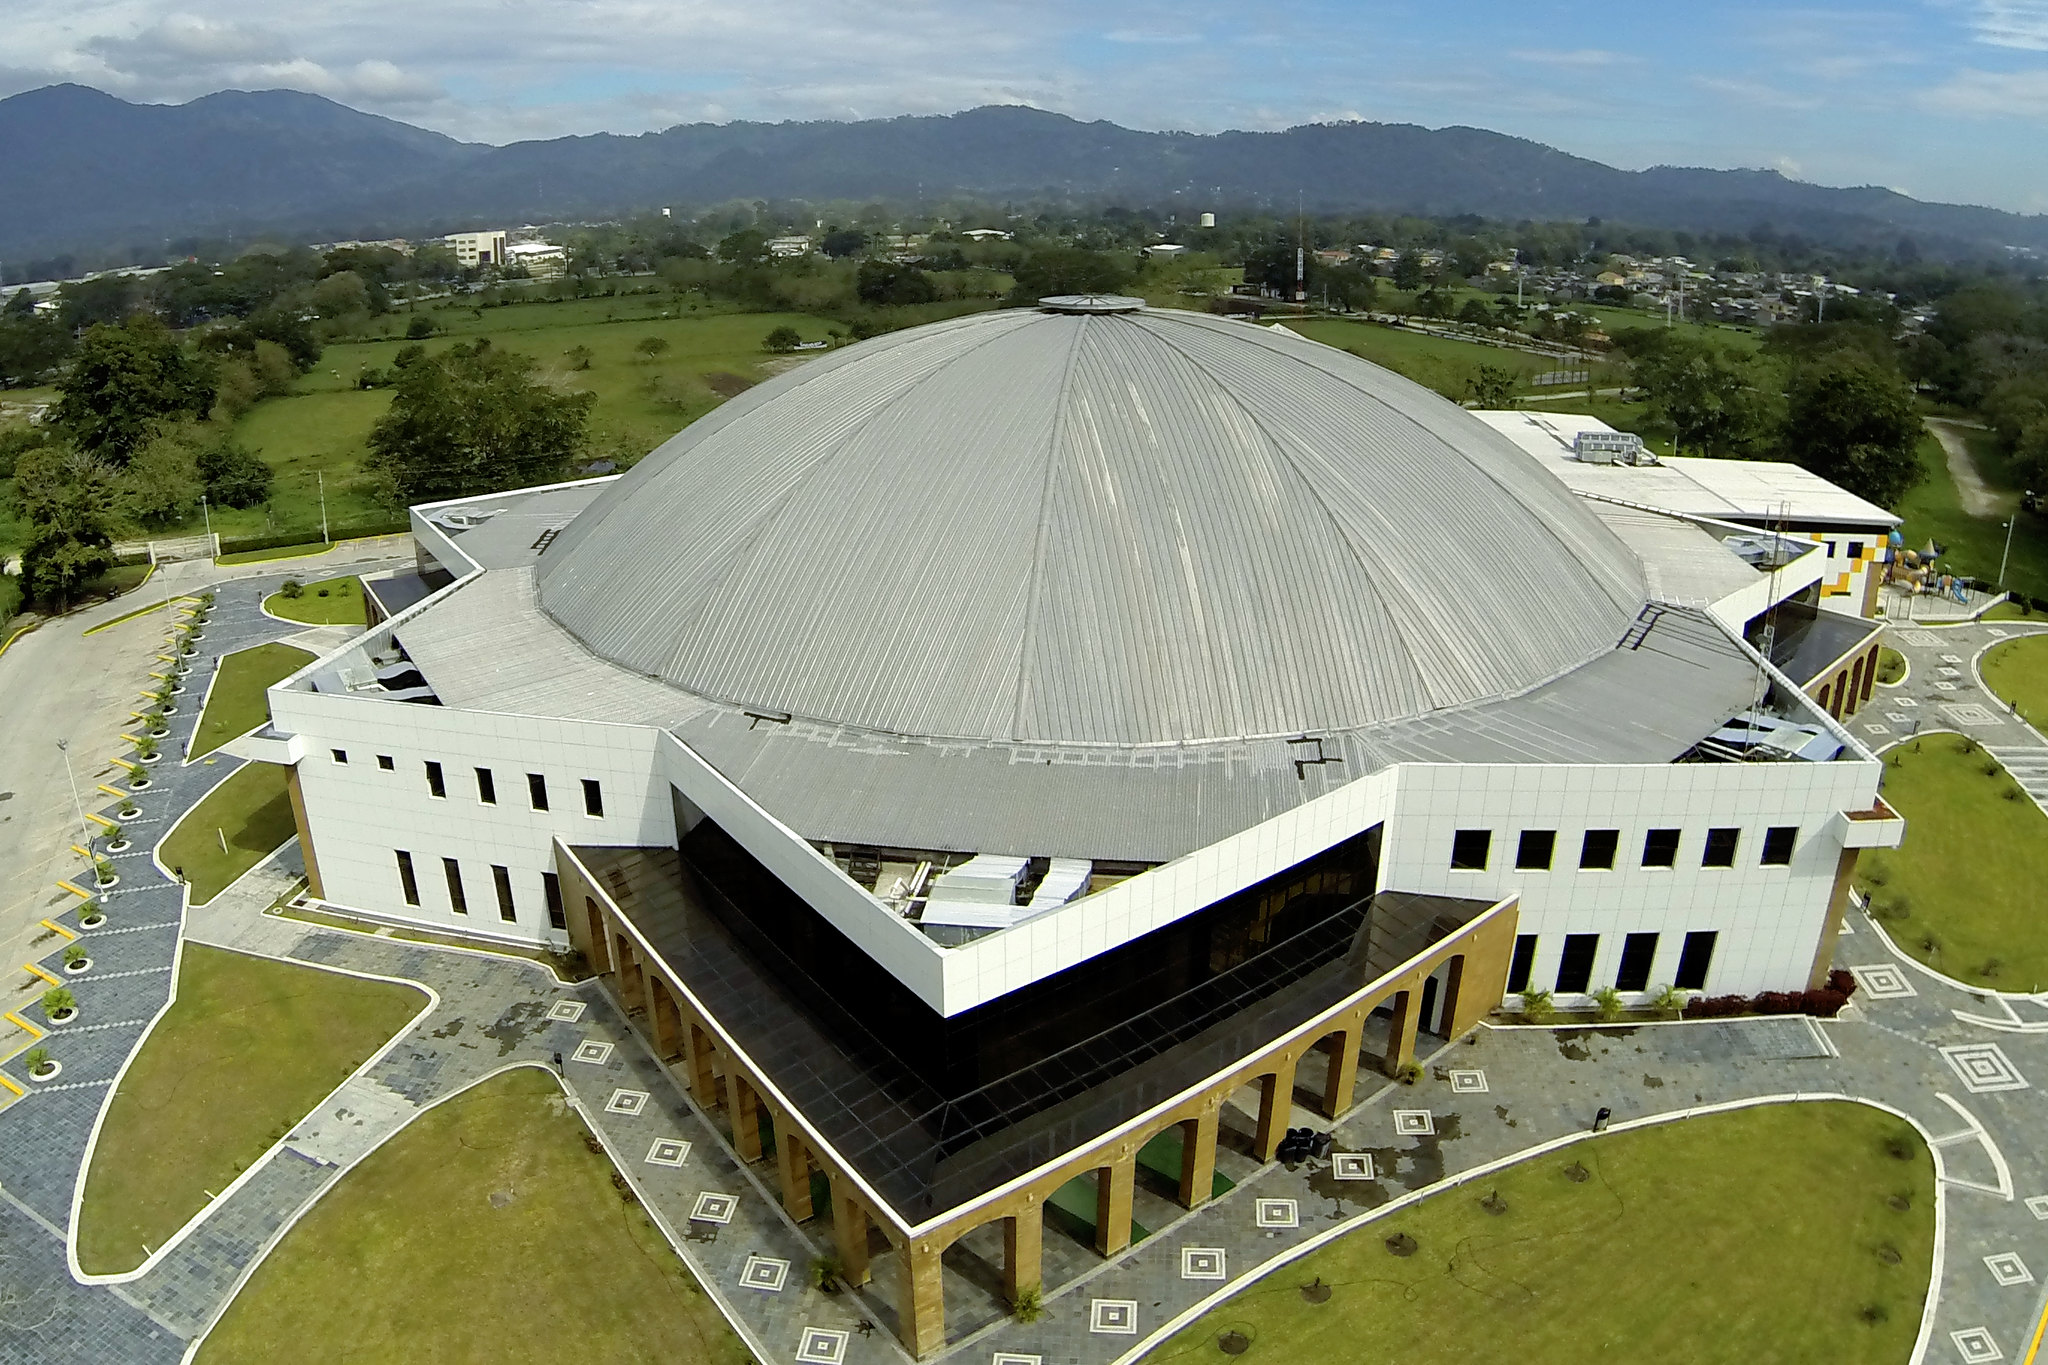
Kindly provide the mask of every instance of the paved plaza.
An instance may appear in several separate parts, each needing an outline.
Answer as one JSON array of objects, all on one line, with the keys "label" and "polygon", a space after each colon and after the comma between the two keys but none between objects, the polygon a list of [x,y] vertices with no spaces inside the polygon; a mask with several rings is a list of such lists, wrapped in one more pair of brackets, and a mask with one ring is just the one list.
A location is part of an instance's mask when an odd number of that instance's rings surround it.
[{"label": "paved plaza", "polygon": [[[78,1022],[52,1029],[46,1044],[64,1066],[55,1082],[31,1083],[17,1055],[3,1070],[26,1094],[0,1113],[0,1362],[174,1362],[184,1357],[294,1220],[417,1113],[511,1066],[536,1066],[556,1075],[649,1212],[761,1361],[853,1365],[906,1359],[893,1334],[899,1260],[879,1254],[864,1292],[827,1294],[811,1287],[808,1264],[831,1247],[829,1226],[791,1223],[775,1197],[773,1164],[738,1161],[716,1116],[699,1111],[597,982],[565,983],[536,961],[327,928],[268,912],[297,885],[294,847],[203,908],[193,910],[148,853],[171,823],[241,762],[225,753],[187,766],[176,758],[197,719],[199,687],[189,687],[141,805],[136,852],[121,855],[105,927],[86,931],[66,909],[36,948],[40,968],[62,977],[61,950],[75,937],[93,964],[68,980],[81,1002]],[[1004,1313],[999,1229],[971,1235],[947,1256],[948,1356],[961,1361],[1104,1365],[1133,1356],[1206,1303],[1405,1198],[1476,1174],[1529,1149],[1586,1135],[1603,1106],[1618,1125],[1760,1099],[1850,1096],[1894,1108],[1928,1135],[1937,1157],[1944,1229],[1935,1296],[1916,1359],[1965,1362],[2027,1359],[2048,1278],[2048,1159],[2033,1139],[2048,1119],[2048,996],[2002,996],[1956,987],[1907,959],[1859,911],[1837,953],[1862,986],[1837,1021],[1795,1017],[1590,1028],[1487,1027],[1438,1047],[1415,1086],[1381,1084],[1336,1125],[1329,1158],[1260,1166],[1247,1155],[1252,1118],[1239,1106],[1226,1113],[1219,1168],[1236,1186],[1193,1213],[1156,1191],[1142,1191],[1137,1216],[1151,1234],[1110,1262],[1047,1226],[1045,1316],[1025,1326]],[[134,1275],[83,1284],[67,1270],[66,1239],[90,1136],[120,1069],[169,997],[181,940],[421,984],[434,998],[420,1018]],[[1986,645],[2034,627],[2011,622],[1894,630],[1911,671],[1903,687],[1882,689],[1856,721],[1876,746],[1925,729],[1961,729],[2008,755],[2016,773],[2048,775],[2048,743],[1978,687],[1973,660]],[[219,654],[294,632],[258,609],[282,573],[223,584],[191,677],[203,680]],[[1296,1122],[1332,1126],[1303,1109]]]}]

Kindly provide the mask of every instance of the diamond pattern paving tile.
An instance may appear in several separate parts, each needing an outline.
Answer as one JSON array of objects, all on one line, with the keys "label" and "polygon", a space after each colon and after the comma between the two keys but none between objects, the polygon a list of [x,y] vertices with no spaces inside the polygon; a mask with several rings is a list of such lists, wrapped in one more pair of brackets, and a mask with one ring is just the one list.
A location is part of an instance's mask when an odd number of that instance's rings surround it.
[{"label": "diamond pattern paving tile", "polygon": [[1138,1306],[1136,1301],[1124,1300],[1095,1299],[1090,1301],[1090,1332],[1099,1334],[1136,1335]]},{"label": "diamond pattern paving tile", "polygon": [[1255,1202],[1255,1220],[1258,1227],[1264,1229],[1284,1229],[1299,1227],[1299,1214],[1298,1203],[1295,1199],[1277,1198],[1262,1198]]},{"label": "diamond pattern paving tile", "polygon": [[745,1287],[766,1292],[780,1292],[784,1287],[791,1264],[789,1260],[750,1255],[745,1263],[740,1276],[740,1282]]},{"label": "diamond pattern paving tile", "polygon": [[644,1109],[650,1097],[649,1092],[625,1089],[619,1089],[612,1094],[605,1107],[607,1112],[631,1116],[640,1114]]},{"label": "diamond pattern paving tile", "polygon": [[1487,1093],[1488,1087],[1484,1070],[1480,1069],[1451,1069],[1447,1073],[1453,1093]]},{"label": "diamond pattern paving tile", "polygon": [[548,1011],[548,1017],[552,1020],[564,1022],[578,1022],[588,1006],[582,1001],[564,999],[555,1003]]},{"label": "diamond pattern paving tile", "polygon": [[733,1195],[708,1191],[700,1193],[690,1215],[691,1220],[723,1225],[730,1223],[738,1209],[738,1199]]},{"label": "diamond pattern paving tile", "polygon": [[1183,1247],[1181,1253],[1181,1278],[1188,1280],[1223,1280],[1227,1278],[1226,1265],[1226,1250],[1219,1248]]},{"label": "diamond pattern paving tile", "polygon": [[571,1060],[592,1065],[603,1065],[607,1063],[614,1049],[614,1044],[591,1039],[584,1041],[577,1046],[571,1055]]},{"label": "diamond pattern paving tile", "polygon": [[1980,1326],[1951,1332],[1951,1339],[1965,1365],[1987,1365],[2004,1359],[2002,1352],[1986,1328]]},{"label": "diamond pattern paving tile", "polygon": [[849,1336],[849,1332],[807,1326],[801,1334],[795,1359],[808,1365],[841,1365],[845,1357]]},{"label": "diamond pattern paving tile", "polygon": [[2018,1253],[2009,1251],[1985,1256],[1982,1260],[2000,1286],[2009,1287],[2033,1282],[2034,1277]]},{"label": "diamond pattern paving tile", "polygon": [[1434,1134],[1433,1112],[1426,1110],[1394,1110],[1393,1115],[1396,1134],[1407,1136],[1428,1136]]},{"label": "diamond pattern paving tile", "polygon": [[670,1138],[662,1138],[654,1141],[644,1159],[645,1164],[667,1167],[682,1167],[687,1160],[692,1144],[686,1140]]},{"label": "diamond pattern paving tile", "polygon": [[1371,1153],[1337,1153],[1332,1156],[1332,1175],[1336,1180],[1370,1181],[1375,1178],[1374,1162]]},{"label": "diamond pattern paving tile", "polygon": [[2037,1220],[2048,1220],[2048,1195],[2039,1195],[2027,1198],[2024,1202],[2027,1208]]},{"label": "diamond pattern paving tile", "polygon": [[1880,963],[1871,965],[1851,967],[1850,970],[1858,985],[1860,994],[1870,999],[1894,999],[1915,996],[1917,992],[1902,969],[1894,963]]},{"label": "diamond pattern paving tile", "polygon": [[2029,1088],[2029,1084],[2011,1063],[1997,1044],[1981,1043],[1939,1048],[1941,1054],[1970,1093],[1991,1093]]}]

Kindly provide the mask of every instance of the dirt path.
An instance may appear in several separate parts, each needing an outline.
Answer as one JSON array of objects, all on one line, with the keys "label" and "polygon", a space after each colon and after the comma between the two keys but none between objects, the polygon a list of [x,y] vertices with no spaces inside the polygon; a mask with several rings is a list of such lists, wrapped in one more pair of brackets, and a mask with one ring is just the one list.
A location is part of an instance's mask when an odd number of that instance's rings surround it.
[{"label": "dirt path", "polygon": [[1968,428],[1949,419],[1929,417],[1925,419],[1926,425],[1942,446],[1949,471],[1957,490],[1959,504],[1966,514],[1977,518],[2002,519],[2011,513],[2014,501],[2011,494],[1991,491],[1979,474],[1969,451],[1964,434]]}]

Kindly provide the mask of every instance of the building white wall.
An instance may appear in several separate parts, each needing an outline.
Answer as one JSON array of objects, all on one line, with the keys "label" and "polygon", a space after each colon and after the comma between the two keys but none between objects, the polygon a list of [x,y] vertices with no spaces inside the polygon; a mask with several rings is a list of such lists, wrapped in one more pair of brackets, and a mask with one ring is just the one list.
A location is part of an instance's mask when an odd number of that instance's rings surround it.
[{"label": "building white wall", "polygon": [[[1840,849],[1838,812],[1872,805],[1880,767],[1876,762],[1646,765],[1408,765],[1368,776],[1232,837],[1070,905],[954,950],[938,949],[669,734],[650,728],[499,715],[283,689],[271,693],[276,729],[302,738],[301,784],[328,900],[434,927],[542,943],[549,938],[540,873],[552,869],[551,842],[673,847],[672,783],[936,1010],[953,1015],[1161,926],[1383,822],[1382,887],[1487,900],[1521,896],[1521,933],[1538,936],[1533,985],[1552,986],[1565,934],[1600,935],[1591,986],[1612,984],[1626,933],[1660,934],[1651,986],[1671,982],[1685,933],[1712,929],[1721,935],[1705,989],[1717,994],[1803,987],[1822,930]],[[1491,830],[1488,867],[1466,872],[1449,866],[1456,830]],[[1522,829],[1557,831],[1551,870],[1514,868]],[[1585,829],[1619,830],[1615,869],[1578,869]],[[1642,867],[1644,833],[1653,827],[1682,831],[1675,867]],[[1741,829],[1734,867],[1701,866],[1707,829]],[[1766,828],[1793,825],[1800,831],[1790,866],[1760,864]],[[519,921],[499,921],[490,865],[512,869]],[[470,912],[452,913],[440,858],[456,857],[462,865]],[[412,852],[423,905],[404,905],[395,850]],[[528,801],[526,773],[547,775],[552,810],[534,813]],[[605,816],[584,815],[580,779],[603,784]],[[493,769],[499,803],[481,805],[472,770]],[[442,762],[448,797],[429,795],[424,762]],[[394,772],[379,768],[378,754],[393,756]]]},{"label": "building white wall", "polygon": [[[1830,763],[1706,764],[1619,766],[1410,765],[1402,768],[1399,796],[1382,845],[1382,884],[1400,889],[1492,900],[1514,891],[1521,896],[1520,933],[1539,937],[1531,985],[1552,988],[1566,934],[1600,935],[1590,986],[1612,985],[1626,934],[1656,931],[1660,936],[1650,987],[1671,983],[1685,933],[1712,930],[1720,934],[1705,990],[1717,994],[1803,988],[1819,942],[1841,850],[1836,813],[1873,804],[1881,765],[1868,760]],[[1450,859],[1456,830],[1491,829],[1489,864],[1483,871],[1453,870]],[[1519,835],[1527,828],[1557,831],[1551,871],[1516,870]],[[1584,832],[1591,827],[1620,831],[1613,871],[1578,868]],[[1645,835],[1652,827],[1681,830],[1677,860],[1672,868],[1642,867]],[[1717,826],[1742,830],[1732,868],[1702,867],[1706,831]],[[1773,825],[1799,828],[1790,866],[1761,865],[1765,830]]]},{"label": "building white wall", "polygon": [[[640,727],[504,716],[447,708],[279,689],[270,693],[274,726],[302,737],[307,749],[297,769],[326,898],[339,904],[440,929],[539,943],[565,937],[549,928],[541,873],[554,870],[550,840],[603,845],[672,845],[674,841],[666,783],[654,773],[655,732]],[[500,919],[491,865],[507,866],[512,878],[516,922]],[[461,866],[468,913],[454,913],[440,860],[455,857]],[[402,849],[413,856],[422,905],[405,905],[395,853]],[[546,776],[550,810],[532,810],[527,779],[531,771]],[[587,816],[581,782],[588,777],[600,782],[604,815]],[[424,765],[431,759],[442,764],[447,796],[432,798]],[[474,768],[492,769],[497,803],[480,802]],[[380,768],[379,754],[393,758],[393,771]],[[346,765],[333,761],[336,747],[348,754]]]}]

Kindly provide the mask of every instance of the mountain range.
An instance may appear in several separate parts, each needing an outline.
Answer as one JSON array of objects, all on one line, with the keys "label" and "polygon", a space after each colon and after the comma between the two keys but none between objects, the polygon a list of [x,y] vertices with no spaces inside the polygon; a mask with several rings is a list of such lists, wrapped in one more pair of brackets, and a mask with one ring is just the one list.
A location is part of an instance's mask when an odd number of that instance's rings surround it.
[{"label": "mountain range", "polygon": [[468,143],[297,91],[223,91],[179,105],[134,104],[80,85],[45,86],[0,101],[0,261],[158,249],[173,238],[270,235],[294,239],[373,238],[517,223],[605,217],[667,204],[702,205],[729,199],[926,199],[958,194],[1018,199],[1047,196],[1224,211],[1251,206],[1387,212],[1559,220],[1591,218],[1685,230],[1747,232],[1762,226],[1830,245],[1892,247],[1905,237],[1929,255],[1982,254],[2017,248],[2048,252],[2048,217],[1920,201],[1879,187],[1832,188],[1789,179],[1774,171],[1660,167],[1630,172],[1495,131],[1360,122],[1303,125],[1276,132],[1151,133],[1019,106],[986,106],[951,115],[836,122],[689,124],[637,136],[602,134],[495,145]]}]

